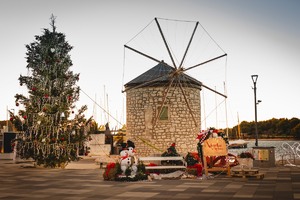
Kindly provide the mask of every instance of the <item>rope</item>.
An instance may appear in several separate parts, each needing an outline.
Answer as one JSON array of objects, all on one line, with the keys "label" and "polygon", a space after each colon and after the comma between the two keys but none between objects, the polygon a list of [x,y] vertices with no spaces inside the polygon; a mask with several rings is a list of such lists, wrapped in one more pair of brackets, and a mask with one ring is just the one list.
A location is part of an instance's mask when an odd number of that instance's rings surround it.
[{"label": "rope", "polygon": [[129,43],[134,39],[142,32],[155,20],[153,19],[140,31],[131,39],[124,45],[127,45]]},{"label": "rope", "polygon": [[207,121],[206,120],[219,106],[227,99],[225,98],[224,97],[223,101],[221,101],[209,114],[200,122],[203,123],[203,121]]},{"label": "rope", "polygon": [[222,49],[223,53],[226,53],[220,46],[212,37],[208,32],[202,25],[203,24],[199,23],[200,25],[207,34],[212,40],[220,49],[221,51]]},{"label": "rope", "polygon": [[119,124],[122,126],[123,124],[120,122],[108,112],[102,107],[94,100],[86,93],[80,88],[81,91],[91,100],[100,108],[111,117]]},{"label": "rope", "polygon": [[156,150],[160,151],[161,152],[165,152],[163,150],[159,149],[145,140],[137,136],[135,137],[137,138],[143,142],[145,144],[151,147]]}]

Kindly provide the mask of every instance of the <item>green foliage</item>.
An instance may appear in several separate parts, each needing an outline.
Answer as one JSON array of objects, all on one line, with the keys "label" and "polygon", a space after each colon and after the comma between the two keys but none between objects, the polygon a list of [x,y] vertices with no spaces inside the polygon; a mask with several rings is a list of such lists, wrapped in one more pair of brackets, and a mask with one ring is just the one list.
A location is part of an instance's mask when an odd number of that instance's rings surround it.
[{"label": "green foliage", "polygon": [[109,163],[106,168],[105,173],[104,171],[103,176],[104,180],[108,180],[113,181],[111,180],[126,182],[124,181],[129,182],[134,181],[147,180],[148,177],[147,176],[145,173],[146,169],[145,170],[145,166],[141,161],[137,166],[137,172],[135,176],[131,176],[131,174],[132,170],[128,167],[125,172],[125,177],[120,175],[123,173],[122,172],[121,168],[120,163],[116,162],[118,163]]},{"label": "green foliage", "polygon": [[140,174],[145,174],[146,173],[146,169],[144,163],[141,161],[140,160],[137,166],[137,173]]},{"label": "green foliage", "polygon": [[192,166],[198,163],[200,161],[191,153],[189,151],[185,158],[186,163],[187,161],[187,166]]},{"label": "green foliage", "polygon": [[[172,156],[170,157],[180,156],[180,154],[178,154],[176,149],[175,147],[175,143],[173,143],[161,156],[163,157],[167,157]],[[182,161],[166,160],[168,161],[161,161],[161,164],[164,165],[181,165],[182,163]]]},{"label": "green foliage", "polygon": [[298,124],[293,128],[292,129],[292,133],[295,137],[296,139],[300,140],[300,123]]},{"label": "green foliage", "polygon": [[239,154],[238,157],[243,158],[250,158],[254,160],[254,157],[252,153],[248,152],[243,152]]},{"label": "green foliage", "polygon": [[[296,118],[286,119],[288,118],[279,118],[281,119],[271,118],[273,119],[262,121],[258,121],[257,123],[259,138],[266,138],[287,137],[291,137],[296,139],[300,139],[297,136],[297,130],[296,132],[294,131],[296,127],[300,124],[300,119]],[[244,137],[250,138],[254,138],[255,136],[255,123],[253,120],[252,122],[242,121],[240,124],[241,132]],[[237,126],[232,127],[234,128],[229,129],[229,133],[231,139],[237,137]]]},{"label": "green foliage", "polygon": [[125,171],[125,175],[126,177],[130,176],[132,171],[130,167],[127,167]]},{"label": "green foliage", "polygon": [[174,156],[180,156],[177,152],[176,148],[175,147],[175,143],[173,143],[167,150],[168,151],[164,152],[161,156],[163,157]]}]

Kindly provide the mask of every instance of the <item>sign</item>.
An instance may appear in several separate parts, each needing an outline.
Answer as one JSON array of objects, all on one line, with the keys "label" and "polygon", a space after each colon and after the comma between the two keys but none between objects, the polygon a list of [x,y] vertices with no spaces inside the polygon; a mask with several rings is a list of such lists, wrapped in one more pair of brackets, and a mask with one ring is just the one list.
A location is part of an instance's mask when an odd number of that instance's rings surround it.
[{"label": "sign", "polygon": [[253,152],[255,161],[256,160],[261,160],[268,161],[269,159],[269,150],[267,149],[261,149],[257,150],[259,149],[254,149]]},{"label": "sign", "polygon": [[210,138],[206,140],[205,140],[203,144],[203,151],[206,157],[207,156],[223,156],[227,155],[227,147],[225,142],[223,138]]},{"label": "sign", "polygon": [[[203,147],[202,145],[203,151],[203,158],[205,173],[206,176],[208,176],[208,172],[210,171],[215,172],[224,171],[227,167],[227,173],[229,177],[230,175],[230,166],[229,164],[227,154],[228,156],[227,148],[226,144],[223,138],[209,138],[203,142]],[[218,167],[210,166],[209,170],[207,164],[207,157],[217,157],[219,156],[225,156],[226,162],[225,166],[223,167]]]}]

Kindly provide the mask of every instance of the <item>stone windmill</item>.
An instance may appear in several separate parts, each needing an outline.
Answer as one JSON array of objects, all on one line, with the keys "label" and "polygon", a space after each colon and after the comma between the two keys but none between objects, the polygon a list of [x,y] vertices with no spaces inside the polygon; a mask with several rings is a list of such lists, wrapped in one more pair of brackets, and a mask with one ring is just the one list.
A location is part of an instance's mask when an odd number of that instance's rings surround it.
[{"label": "stone windmill", "polygon": [[161,154],[170,144],[175,143],[177,151],[182,154],[186,154],[187,152],[196,150],[196,135],[201,129],[201,109],[200,92],[202,88],[208,89],[226,98],[226,95],[220,93],[208,87],[201,82],[190,76],[185,73],[187,71],[226,56],[226,53],[197,64],[190,67],[184,68],[183,64],[198,26],[199,22],[196,23],[180,63],[176,64],[157,17],[155,21],[171,60],[172,64],[159,60],[125,44],[125,48],[156,62],[157,65],[125,84],[124,86],[126,94],[126,121],[128,137],[134,140],[140,155],[148,156],[154,154]]}]

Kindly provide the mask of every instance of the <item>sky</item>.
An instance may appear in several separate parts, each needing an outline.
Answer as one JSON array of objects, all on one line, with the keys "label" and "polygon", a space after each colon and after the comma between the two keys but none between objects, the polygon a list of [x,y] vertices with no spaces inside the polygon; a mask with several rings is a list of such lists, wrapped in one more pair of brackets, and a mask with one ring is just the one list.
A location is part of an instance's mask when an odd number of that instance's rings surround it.
[{"label": "sky", "polygon": [[[27,89],[19,84],[18,78],[20,74],[27,75],[25,45],[34,41],[34,36],[42,34],[43,28],[50,28],[50,17],[52,13],[56,18],[57,31],[65,34],[67,41],[75,48],[70,52],[73,63],[71,70],[81,75],[78,84],[82,90],[77,106],[88,105],[87,117],[92,116],[101,124],[109,120],[112,125],[126,122],[125,112],[126,96],[122,92],[124,83],[152,67],[148,65],[141,67],[129,64],[129,60],[136,60],[133,54],[124,49],[125,45],[156,17],[166,19],[173,19],[199,22],[227,55],[226,60],[220,62],[221,68],[199,67],[199,71],[189,72],[192,76],[201,72],[203,79],[199,80],[213,88],[215,84],[226,83],[226,102],[207,91],[203,90],[203,105],[205,126],[221,128],[236,126],[239,121],[254,121],[254,93],[251,75],[257,74],[257,99],[263,101],[257,105],[257,121],[275,118],[300,118],[300,94],[299,90],[300,82],[300,56],[300,1],[294,0],[226,0],[166,0],[162,1],[154,0],[150,1],[142,0],[112,0],[108,1],[96,0],[83,1],[79,0],[55,0],[51,1],[41,0],[0,0],[0,19],[1,29],[0,46],[1,74],[0,82],[2,94],[0,100],[0,120],[7,120],[7,109],[17,112],[14,95],[18,93],[26,94]],[[136,43],[146,49],[147,45],[155,42],[150,39],[142,39]],[[164,29],[172,33],[171,26],[165,25]],[[155,30],[150,28],[143,31],[150,33]],[[103,110],[111,114],[108,117]]]}]

